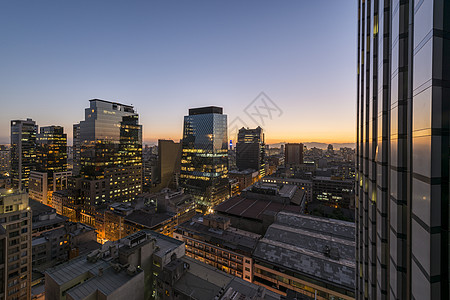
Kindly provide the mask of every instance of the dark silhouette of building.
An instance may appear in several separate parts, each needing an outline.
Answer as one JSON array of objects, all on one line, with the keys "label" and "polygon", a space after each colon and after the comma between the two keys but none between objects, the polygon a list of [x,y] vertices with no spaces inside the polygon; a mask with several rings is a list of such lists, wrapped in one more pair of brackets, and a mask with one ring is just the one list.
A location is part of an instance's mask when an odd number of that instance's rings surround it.
[{"label": "dark silhouette of building", "polygon": [[251,169],[258,171],[262,177],[265,175],[265,151],[264,136],[262,128],[258,126],[256,129],[241,128],[238,133],[238,140],[236,146],[236,164],[237,168],[241,171]]},{"label": "dark silhouette of building", "polygon": [[288,167],[294,167],[303,164],[303,144],[301,143],[289,143],[285,144],[285,165]]}]

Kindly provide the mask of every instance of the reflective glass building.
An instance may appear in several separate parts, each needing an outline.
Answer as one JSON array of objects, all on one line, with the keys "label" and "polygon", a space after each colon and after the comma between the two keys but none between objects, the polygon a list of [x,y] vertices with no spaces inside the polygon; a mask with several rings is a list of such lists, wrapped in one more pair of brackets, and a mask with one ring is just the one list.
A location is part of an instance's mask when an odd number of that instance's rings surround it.
[{"label": "reflective glass building", "polygon": [[265,151],[264,136],[262,128],[258,126],[257,128],[253,129],[245,128],[241,128],[238,133],[238,140],[236,144],[236,164],[237,168],[241,171],[248,169],[252,169],[259,172],[261,177],[265,176]]},{"label": "reflective glass building", "polygon": [[[81,179],[82,198],[85,205],[84,212],[86,218],[92,218],[94,211],[92,206],[108,201],[130,201],[133,197],[142,192],[142,127],[139,123],[138,115],[132,106],[114,102],[97,99],[91,99],[90,107],[85,109],[85,120],[74,126],[74,163]],[[90,220],[82,220],[89,224]]]},{"label": "reflective glass building", "polygon": [[12,120],[11,123],[11,169],[12,185],[14,189],[27,189],[30,172],[35,168],[36,152],[36,136],[38,127],[33,119],[29,119],[25,120]]},{"label": "reflective glass building", "polygon": [[360,0],[358,8],[357,121],[357,153],[356,220],[357,262],[356,299],[449,299],[449,163],[450,93],[450,4],[446,1],[423,0],[419,1],[405,0]]},{"label": "reflective glass building", "polygon": [[223,114],[222,108],[218,107],[204,107],[189,110],[189,115],[184,117],[180,182],[185,189],[186,193],[192,194],[200,208],[204,211],[211,207],[220,203],[229,197],[228,178],[227,122],[227,116]]}]

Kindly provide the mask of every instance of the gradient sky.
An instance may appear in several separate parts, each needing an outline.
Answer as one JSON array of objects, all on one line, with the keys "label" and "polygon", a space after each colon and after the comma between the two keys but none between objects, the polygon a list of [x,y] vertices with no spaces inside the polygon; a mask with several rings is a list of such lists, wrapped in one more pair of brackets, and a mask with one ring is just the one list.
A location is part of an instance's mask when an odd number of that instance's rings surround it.
[{"label": "gradient sky", "polygon": [[187,114],[188,108],[211,105],[222,106],[229,122],[238,117],[250,127],[258,126],[243,111],[261,91],[265,92],[281,110],[282,114],[265,120],[264,128],[267,142],[351,142],[355,141],[356,85],[356,1],[310,0],[263,1],[259,0],[195,1],[111,1],[48,1],[0,1],[0,143],[9,143],[10,120],[31,117],[41,126],[62,124],[71,140],[72,124],[84,119],[84,109],[89,106],[89,99],[98,98],[134,105],[140,116],[140,121],[144,128],[144,142],[154,142],[159,138],[181,139],[183,116]]}]

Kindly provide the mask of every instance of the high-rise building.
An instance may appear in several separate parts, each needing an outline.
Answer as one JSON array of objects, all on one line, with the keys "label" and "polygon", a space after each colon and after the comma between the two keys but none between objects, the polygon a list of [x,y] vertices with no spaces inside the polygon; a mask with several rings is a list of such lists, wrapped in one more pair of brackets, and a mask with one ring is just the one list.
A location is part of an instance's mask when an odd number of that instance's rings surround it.
[{"label": "high-rise building", "polygon": [[303,164],[303,144],[301,143],[289,143],[285,144],[285,165],[288,167],[294,167]]},{"label": "high-rise building", "polygon": [[256,129],[241,128],[238,133],[238,140],[236,146],[236,162],[237,168],[241,171],[248,169],[259,171],[261,177],[265,176],[265,151],[264,136],[262,128],[258,126]]},{"label": "high-rise building", "polygon": [[0,175],[2,175],[10,172],[10,148],[4,145],[0,145]]},{"label": "high-rise building", "polygon": [[25,191],[0,189],[0,299],[18,299],[22,300],[31,299],[31,276],[32,272],[31,235],[32,231],[31,212],[29,205],[28,195]]},{"label": "high-rise building", "polygon": [[[82,214],[90,220],[95,212],[94,206],[107,201],[129,201],[135,196],[142,192],[142,127],[138,121],[138,115],[132,106],[93,98],[90,102],[90,107],[85,109],[85,120],[74,126],[75,138],[74,137],[75,158],[79,150],[79,159],[76,157],[74,164],[79,166],[80,184],[84,206]],[[89,224],[93,224],[88,220],[83,220]]]},{"label": "high-rise building", "polygon": [[449,299],[449,159],[450,97],[450,6],[447,1],[411,1],[368,1],[360,0],[358,9],[357,122],[356,175],[356,258],[357,262],[356,299]]},{"label": "high-rise building", "polygon": [[215,106],[198,108],[189,109],[189,115],[184,117],[184,125],[182,147],[181,172],[180,178],[181,184],[189,194],[193,195],[199,206],[204,211],[221,202],[229,197],[228,178],[228,161],[227,138],[227,116],[223,114],[223,109]]},{"label": "high-rise building", "polygon": [[11,168],[12,186],[17,189],[26,189],[28,186],[28,182],[30,171],[34,169],[36,157],[36,136],[38,127],[32,119],[28,118],[27,120],[11,120]]},{"label": "high-rise building", "polygon": [[176,188],[176,183],[179,176],[180,171],[181,149],[181,143],[176,143],[171,140],[163,140],[159,139],[158,142],[158,179],[161,188],[168,188],[166,187]]},{"label": "high-rise building", "polygon": [[81,161],[80,152],[80,141],[81,143],[80,136],[80,124],[74,124],[73,127],[73,169],[72,171],[74,176],[78,176],[80,172],[80,159]]},{"label": "high-rise building", "polygon": [[68,188],[67,181],[68,177],[71,176],[71,171],[67,171],[67,138],[62,126],[48,126],[46,127],[41,127],[36,139],[36,156],[35,171],[30,171],[29,186],[29,192],[30,198],[51,206],[52,204],[52,192]]}]

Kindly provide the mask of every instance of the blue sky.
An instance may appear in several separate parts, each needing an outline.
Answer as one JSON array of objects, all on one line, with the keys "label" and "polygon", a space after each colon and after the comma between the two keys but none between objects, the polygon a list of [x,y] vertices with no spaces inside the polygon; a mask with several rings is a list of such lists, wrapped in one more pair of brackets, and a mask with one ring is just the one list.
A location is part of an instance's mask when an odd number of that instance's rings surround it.
[{"label": "blue sky", "polygon": [[110,1],[42,1],[0,1],[0,104],[0,143],[9,143],[9,120],[31,117],[41,125],[63,125],[71,138],[72,124],[82,120],[89,99],[97,98],[133,104],[139,112],[146,142],[153,142],[159,138],[181,139],[183,117],[191,107],[211,105],[223,106],[230,122],[239,116],[250,128],[258,126],[244,112],[245,107],[263,90],[283,113],[265,121],[264,127],[268,142],[295,141],[353,142],[355,136],[356,88],[356,1],[236,1]]}]

